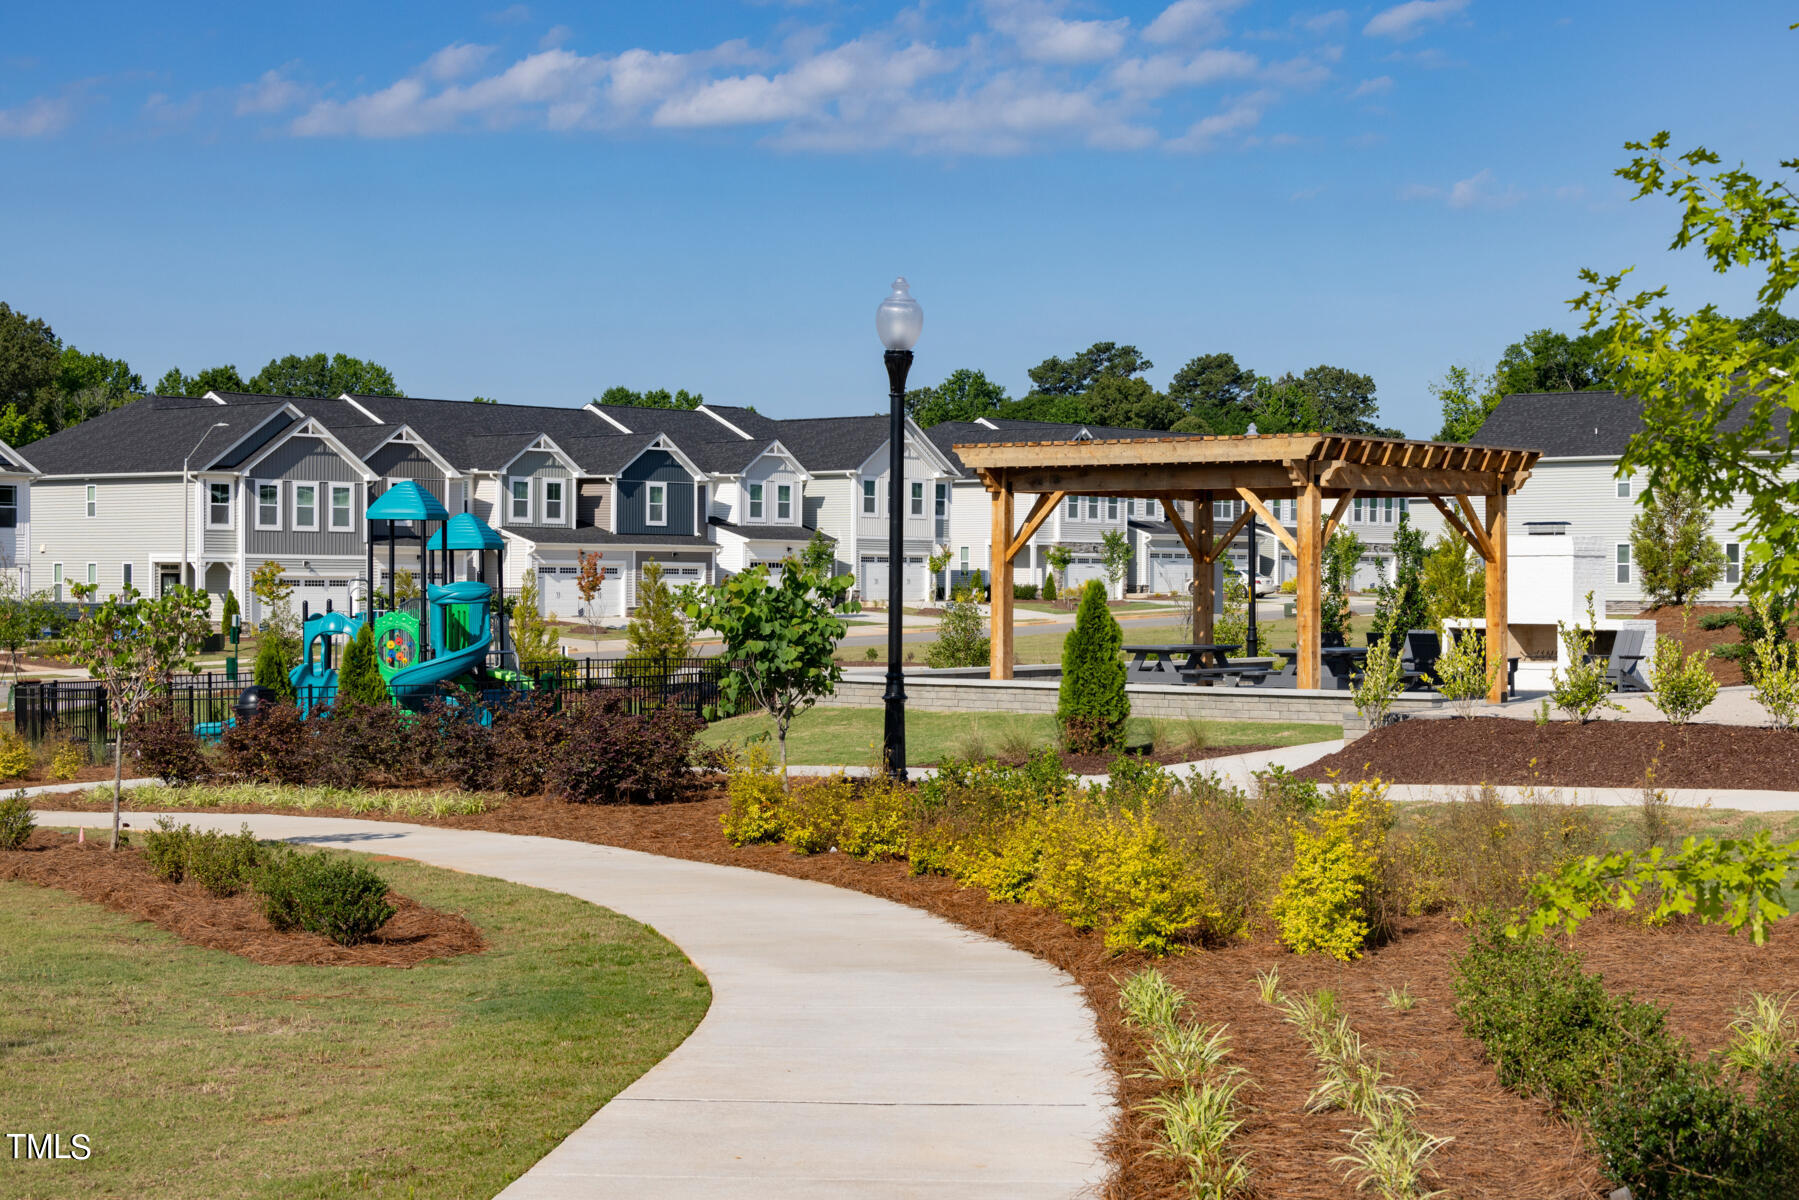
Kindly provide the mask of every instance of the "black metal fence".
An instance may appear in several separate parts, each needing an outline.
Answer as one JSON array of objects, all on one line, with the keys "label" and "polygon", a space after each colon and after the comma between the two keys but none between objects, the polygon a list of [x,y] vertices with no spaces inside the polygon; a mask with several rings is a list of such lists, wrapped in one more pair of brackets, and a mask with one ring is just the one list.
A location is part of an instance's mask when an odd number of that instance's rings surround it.
[{"label": "black metal fence", "polygon": [[[647,659],[562,659],[525,663],[512,680],[484,679],[479,703],[498,708],[534,695],[600,697],[636,714],[672,707],[707,720],[736,714],[722,710],[718,683],[730,665],[718,657],[660,662]],[[23,681],[14,688],[13,705],[16,731],[35,744],[55,736],[102,745],[111,738],[105,688],[99,681]],[[240,694],[253,681],[246,673],[233,682],[220,673],[174,676],[166,699],[192,728],[230,721]],[[332,703],[335,688],[309,687],[297,698],[305,711]],[[425,692],[401,699],[410,707],[423,706],[435,693]],[[453,691],[466,702],[469,693]]]}]

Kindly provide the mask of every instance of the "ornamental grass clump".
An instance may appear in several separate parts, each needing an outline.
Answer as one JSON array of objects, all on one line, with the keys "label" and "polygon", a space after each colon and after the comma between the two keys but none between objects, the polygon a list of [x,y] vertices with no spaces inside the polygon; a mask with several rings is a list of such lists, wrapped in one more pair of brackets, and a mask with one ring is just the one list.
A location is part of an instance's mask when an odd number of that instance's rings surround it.
[{"label": "ornamental grass clump", "polygon": [[1057,717],[1066,749],[1076,754],[1109,752],[1121,745],[1131,709],[1125,687],[1127,674],[1121,654],[1122,632],[1108,609],[1103,585],[1095,579],[1084,586],[1073,629],[1064,642]]}]

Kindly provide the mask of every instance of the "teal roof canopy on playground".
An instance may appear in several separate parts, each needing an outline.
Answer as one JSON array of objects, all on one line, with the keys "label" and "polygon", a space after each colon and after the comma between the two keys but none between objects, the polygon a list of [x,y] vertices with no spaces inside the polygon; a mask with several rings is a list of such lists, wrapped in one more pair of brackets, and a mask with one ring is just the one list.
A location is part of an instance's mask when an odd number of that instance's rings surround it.
[{"label": "teal roof canopy on playground", "polygon": [[372,503],[366,513],[368,520],[426,520],[443,521],[448,519],[449,513],[439,501],[414,481],[406,480],[395,484]]},{"label": "teal roof canopy on playground", "polygon": [[451,516],[445,527],[432,535],[428,542],[428,548],[432,550],[444,550],[446,533],[451,551],[485,550],[497,550],[503,547],[503,538],[496,530],[471,514],[464,513]]}]

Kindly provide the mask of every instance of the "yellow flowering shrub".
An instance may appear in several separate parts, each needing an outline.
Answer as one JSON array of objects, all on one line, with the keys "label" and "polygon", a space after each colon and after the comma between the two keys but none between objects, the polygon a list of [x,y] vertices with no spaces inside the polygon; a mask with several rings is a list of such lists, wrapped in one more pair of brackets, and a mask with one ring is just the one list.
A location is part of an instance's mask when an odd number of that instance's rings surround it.
[{"label": "yellow flowering shrub", "polygon": [[877,780],[865,784],[854,792],[842,814],[839,848],[845,853],[865,861],[881,861],[906,858],[908,850],[910,817],[908,791],[887,780]]},{"label": "yellow flowering shrub", "polygon": [[55,746],[50,759],[50,774],[53,779],[59,781],[69,781],[75,779],[87,761],[87,750],[85,744],[66,739]]},{"label": "yellow flowering shrub", "polygon": [[1393,816],[1383,783],[1373,779],[1337,789],[1336,806],[1316,813],[1315,828],[1296,822],[1293,831],[1293,862],[1271,907],[1280,941],[1297,953],[1323,952],[1346,962],[1359,957],[1373,927],[1372,905],[1379,878],[1379,857]]},{"label": "yellow flowering shrub", "polygon": [[853,784],[846,776],[840,774],[821,779],[795,783],[782,808],[782,818],[785,841],[796,853],[808,855],[827,851],[839,845],[853,795]]},{"label": "yellow flowering shrub", "polygon": [[11,779],[25,775],[35,763],[36,755],[30,743],[22,736],[11,732],[0,735],[0,779]]},{"label": "yellow flowering shrub", "polygon": [[765,743],[757,742],[750,745],[732,764],[727,777],[728,808],[720,817],[726,839],[737,846],[783,840],[784,830],[781,813],[784,797],[780,775],[774,774],[772,756]]},{"label": "yellow flowering shrub", "polygon": [[1131,812],[1109,812],[1090,802],[1068,804],[1042,815],[1041,849],[1036,876],[1028,894],[1028,902],[1053,909],[1079,929],[1102,928],[1108,950],[1136,949],[1158,955],[1170,953],[1177,941],[1203,927],[1213,929],[1222,916],[1206,885],[1148,815]]}]

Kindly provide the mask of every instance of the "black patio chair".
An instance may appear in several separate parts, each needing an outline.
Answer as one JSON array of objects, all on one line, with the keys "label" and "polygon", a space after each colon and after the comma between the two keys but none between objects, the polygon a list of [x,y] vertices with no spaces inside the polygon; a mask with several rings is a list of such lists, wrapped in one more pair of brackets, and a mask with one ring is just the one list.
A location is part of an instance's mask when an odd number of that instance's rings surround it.
[{"label": "black patio chair", "polygon": [[1407,632],[1402,659],[1402,679],[1407,690],[1430,686],[1430,676],[1434,671],[1442,649],[1440,635],[1432,630],[1412,630]]}]

